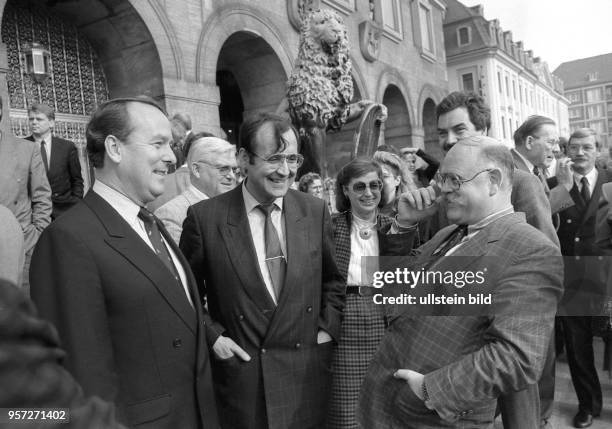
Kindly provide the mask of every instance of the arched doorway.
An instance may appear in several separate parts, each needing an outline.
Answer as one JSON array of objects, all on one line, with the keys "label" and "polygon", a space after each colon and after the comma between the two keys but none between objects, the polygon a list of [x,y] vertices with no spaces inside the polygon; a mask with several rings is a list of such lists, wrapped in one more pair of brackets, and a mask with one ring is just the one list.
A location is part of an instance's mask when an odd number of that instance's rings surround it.
[{"label": "arched doorway", "polygon": [[219,108],[220,123],[228,138],[232,143],[236,143],[237,133],[243,118],[257,111],[275,111],[285,95],[287,76],[278,57],[270,45],[262,38],[250,32],[241,31],[233,34],[224,42],[218,58],[216,71],[221,100]]},{"label": "arched doorway", "polygon": [[[42,102],[54,108],[56,115],[54,133],[75,142],[79,148],[82,164],[86,165],[84,146],[85,142],[85,128],[91,114],[99,104],[109,98],[147,94],[164,104],[162,69],[158,53],[149,31],[142,19],[128,0],[81,0],[77,2],[53,2],[41,0],[7,0],[2,13],[2,41],[7,47],[7,58],[0,58],[0,65],[6,68],[10,124],[14,134],[20,136],[28,135],[27,108],[33,103]],[[25,72],[25,46],[34,42],[39,43],[48,51],[52,70],[45,81],[37,82]],[[88,179],[89,169],[83,167],[84,177]]]},{"label": "arched doorway", "polygon": [[400,90],[397,86],[391,84],[385,90],[382,103],[388,108],[388,118],[385,124],[385,144],[394,146],[399,149],[408,146],[412,146],[412,142],[411,133],[412,133],[410,119],[407,104]]},{"label": "arched doorway", "polygon": [[439,145],[437,133],[437,123],[435,110],[436,104],[431,98],[427,98],[423,106],[422,116],[423,120],[424,138],[425,151],[438,159],[442,159],[444,155]]}]

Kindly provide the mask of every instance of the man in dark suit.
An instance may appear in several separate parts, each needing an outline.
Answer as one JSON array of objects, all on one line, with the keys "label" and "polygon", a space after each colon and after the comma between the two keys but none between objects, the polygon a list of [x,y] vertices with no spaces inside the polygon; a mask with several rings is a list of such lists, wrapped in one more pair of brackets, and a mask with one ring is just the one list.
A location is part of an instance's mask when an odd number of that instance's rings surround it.
[{"label": "man in dark suit", "polygon": [[28,117],[32,135],[25,139],[35,142],[40,148],[41,155],[51,189],[53,206],[52,219],[55,219],[83,198],[84,187],[79,158],[75,143],[52,135],[52,131],[55,121],[55,115],[53,109],[44,104],[33,104],[28,110]]},{"label": "man in dark suit", "polygon": [[[492,294],[492,304],[483,312],[465,314],[460,306],[397,305],[398,310],[370,366],[361,390],[358,417],[361,427],[370,429],[463,427],[492,428],[498,396],[525,389],[538,381],[551,335],[556,307],[562,291],[562,272],[559,249],[539,231],[526,223],[524,213],[515,213],[511,203],[513,164],[510,151],[492,139],[482,136],[473,136],[458,143],[449,151],[441,166],[438,182],[442,192],[448,219],[454,224],[440,231],[406,262],[413,272],[448,273],[483,275],[483,283],[464,286],[469,290]],[[415,222],[435,209],[433,188],[423,188],[404,195],[400,204],[409,204],[419,209],[401,211],[405,216],[397,220],[404,225]],[[440,296],[456,296],[455,283],[444,284],[421,282],[411,287],[414,292],[424,294],[436,293]]]},{"label": "man in dark suit", "polygon": [[338,340],[344,303],[344,288],[335,261],[329,214],[323,200],[289,189],[304,158],[298,153],[298,136],[287,120],[272,114],[258,114],[246,120],[240,129],[238,163],[247,177],[243,185],[216,197],[191,206],[184,224],[180,245],[193,270],[202,294],[206,296],[217,337],[214,347],[213,375],[223,428],[315,429],[323,427],[330,390],[330,368],[334,341]]},{"label": "man in dark suit", "polygon": [[34,252],[31,272],[32,296],[42,316],[55,324],[67,353],[65,364],[88,396],[94,394],[117,404],[119,419],[129,426],[164,429],[218,427],[205,330],[210,327],[208,315],[200,304],[199,294],[187,262],[159,220],[142,207],[163,192],[164,176],[175,159],[169,144],[171,140],[170,124],[162,109],[149,98],[113,99],[99,107],[87,127],[87,148],[97,172],[96,182],[85,198],[45,230]]},{"label": "man in dark suit", "polygon": [[[561,308],[563,329],[569,367],[579,404],[579,410],[574,419],[574,426],[579,428],[591,426],[593,418],[600,415],[602,404],[602,392],[594,362],[592,339],[593,335],[592,325],[593,317],[600,313],[606,286],[597,276],[600,271],[597,256],[603,255],[603,251],[597,246],[595,230],[598,204],[602,194],[602,184],[612,181],[612,176],[608,171],[596,168],[595,163],[599,146],[595,132],[586,127],[573,132],[568,141],[567,153],[572,162],[573,178],[572,188],[569,192],[575,205],[560,212],[560,226],[558,232],[562,252],[564,256],[580,256],[580,258],[566,258],[565,277],[565,293]],[[557,186],[557,177],[550,179],[550,186]]]}]

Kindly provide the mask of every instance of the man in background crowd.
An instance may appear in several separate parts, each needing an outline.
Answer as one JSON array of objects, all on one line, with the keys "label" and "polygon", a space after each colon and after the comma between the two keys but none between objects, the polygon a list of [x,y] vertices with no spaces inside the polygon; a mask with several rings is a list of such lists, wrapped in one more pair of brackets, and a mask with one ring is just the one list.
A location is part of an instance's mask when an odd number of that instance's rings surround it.
[{"label": "man in background crowd", "polygon": [[47,105],[38,103],[30,106],[28,110],[28,118],[32,134],[25,139],[35,142],[40,149],[40,153],[52,193],[51,197],[53,206],[52,219],[55,219],[77,203],[84,196],[84,186],[78,152],[74,142],[57,137],[53,135],[53,128],[55,124],[55,115],[53,109]]}]

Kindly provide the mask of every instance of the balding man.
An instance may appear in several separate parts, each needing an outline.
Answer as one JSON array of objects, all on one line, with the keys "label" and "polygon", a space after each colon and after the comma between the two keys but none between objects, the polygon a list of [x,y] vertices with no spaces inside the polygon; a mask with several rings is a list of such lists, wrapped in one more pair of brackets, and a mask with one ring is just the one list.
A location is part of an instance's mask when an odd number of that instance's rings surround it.
[{"label": "balding man", "polygon": [[189,188],[156,210],[155,213],[164,224],[175,242],[179,244],[183,222],[187,215],[187,209],[192,205],[198,202],[226,192],[234,188],[237,183],[238,168],[235,154],[236,150],[234,146],[225,140],[214,137],[204,137],[193,142],[188,154],[187,161],[190,177],[190,184]]},{"label": "balding man", "polygon": [[[502,394],[520,390],[536,383],[540,375],[552,331],[556,306],[562,291],[562,269],[559,249],[538,230],[527,224],[523,213],[515,213],[511,203],[513,163],[510,151],[492,139],[482,136],[473,136],[454,145],[443,161],[438,180],[447,217],[453,225],[441,230],[408,261],[413,272],[466,274],[484,272],[484,282],[474,289],[492,296],[492,304],[483,312],[452,316],[462,308],[449,305],[417,308],[401,304],[370,366],[363,385],[357,414],[361,426],[369,429],[462,427],[483,428],[492,427],[498,397]],[[430,187],[404,194],[400,203],[412,206],[413,210],[403,209],[399,223],[404,226],[415,223],[436,209],[435,195]],[[456,283],[443,283],[432,276],[433,280],[417,283],[412,290],[437,293],[438,297],[454,296]],[[416,311],[439,315],[414,317]]]}]

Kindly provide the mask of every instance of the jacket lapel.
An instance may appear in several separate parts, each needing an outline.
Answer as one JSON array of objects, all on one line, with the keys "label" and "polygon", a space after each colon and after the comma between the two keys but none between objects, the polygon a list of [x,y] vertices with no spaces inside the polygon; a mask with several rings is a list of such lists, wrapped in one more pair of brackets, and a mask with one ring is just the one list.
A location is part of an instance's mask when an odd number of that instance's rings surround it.
[{"label": "jacket lapel", "polygon": [[581,220],[581,225],[583,225],[590,217],[594,216],[598,208],[599,203],[602,193],[602,185],[608,181],[608,178],[606,174],[605,170],[597,169],[598,175],[596,183],[594,187],[593,193],[586,207],[586,211]]},{"label": "jacket lapel", "polygon": [[[153,251],[142,239],[108,203],[93,191],[87,194],[84,201],[98,217],[105,227],[108,233],[105,242],[113,249],[120,254],[145,276],[147,277],[186,325],[195,333],[197,332],[197,323],[195,311],[189,304],[182,286],[159,260]],[[173,242],[164,230],[167,242]],[[181,253],[173,247],[177,256]],[[185,272],[187,266],[182,261]]]},{"label": "jacket lapel", "polygon": [[270,319],[275,307],[274,302],[267,289],[260,271],[244,202],[241,185],[231,191],[232,197],[228,206],[227,224],[219,228],[235,272],[240,279],[242,285],[248,295],[264,313]]},{"label": "jacket lapel", "polygon": [[51,150],[49,163],[48,168],[48,174],[52,173],[59,167],[58,162],[61,158],[61,153],[60,155],[61,148],[60,144],[57,143],[57,139],[54,137],[52,137],[51,142]]}]

